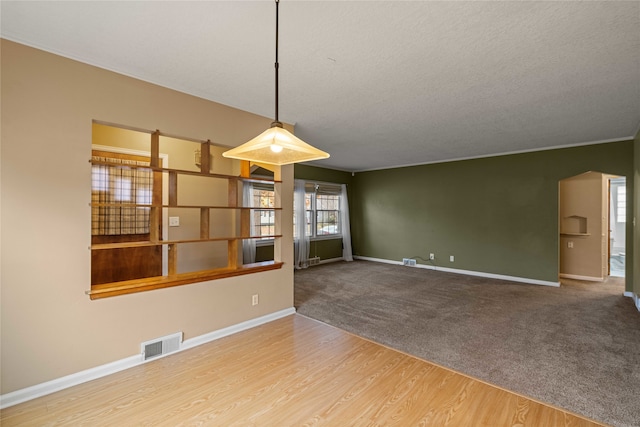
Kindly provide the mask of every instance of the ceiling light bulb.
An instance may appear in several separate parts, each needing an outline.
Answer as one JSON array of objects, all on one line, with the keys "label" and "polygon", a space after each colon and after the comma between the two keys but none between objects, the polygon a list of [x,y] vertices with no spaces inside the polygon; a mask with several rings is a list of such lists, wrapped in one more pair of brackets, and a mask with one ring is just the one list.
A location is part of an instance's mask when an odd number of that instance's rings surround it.
[{"label": "ceiling light bulb", "polygon": [[275,143],[270,146],[271,151],[275,153],[280,153],[283,149],[283,147]]}]

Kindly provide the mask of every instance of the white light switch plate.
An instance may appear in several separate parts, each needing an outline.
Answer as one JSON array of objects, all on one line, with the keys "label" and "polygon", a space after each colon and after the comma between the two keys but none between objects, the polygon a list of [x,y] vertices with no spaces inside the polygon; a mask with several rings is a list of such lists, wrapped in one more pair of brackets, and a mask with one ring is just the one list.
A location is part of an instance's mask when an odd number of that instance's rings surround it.
[{"label": "white light switch plate", "polygon": [[169,226],[171,227],[175,227],[180,225],[180,221],[179,217],[169,217]]}]

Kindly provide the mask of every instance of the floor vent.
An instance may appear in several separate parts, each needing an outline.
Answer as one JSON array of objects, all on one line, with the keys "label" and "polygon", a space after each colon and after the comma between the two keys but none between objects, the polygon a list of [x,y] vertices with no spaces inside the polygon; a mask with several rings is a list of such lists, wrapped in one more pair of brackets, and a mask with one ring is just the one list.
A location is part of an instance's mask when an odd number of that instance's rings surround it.
[{"label": "floor vent", "polygon": [[308,260],[308,265],[311,266],[312,266],[320,264],[320,257],[313,257]]},{"label": "floor vent", "polygon": [[143,356],[143,360],[147,360],[178,351],[180,347],[180,343],[182,342],[182,332],[141,343],[141,351]]}]

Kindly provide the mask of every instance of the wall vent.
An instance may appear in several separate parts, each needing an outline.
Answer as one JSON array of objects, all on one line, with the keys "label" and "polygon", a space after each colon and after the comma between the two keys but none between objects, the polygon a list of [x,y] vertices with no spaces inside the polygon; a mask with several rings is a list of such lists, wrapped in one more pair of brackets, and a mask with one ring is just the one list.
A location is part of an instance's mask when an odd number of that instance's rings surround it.
[{"label": "wall vent", "polygon": [[182,332],[181,332],[141,343],[141,352],[143,356],[143,360],[147,360],[178,351],[180,349],[180,345],[182,341]]},{"label": "wall vent", "polygon": [[313,257],[308,260],[308,265],[311,266],[320,264],[320,257]]}]

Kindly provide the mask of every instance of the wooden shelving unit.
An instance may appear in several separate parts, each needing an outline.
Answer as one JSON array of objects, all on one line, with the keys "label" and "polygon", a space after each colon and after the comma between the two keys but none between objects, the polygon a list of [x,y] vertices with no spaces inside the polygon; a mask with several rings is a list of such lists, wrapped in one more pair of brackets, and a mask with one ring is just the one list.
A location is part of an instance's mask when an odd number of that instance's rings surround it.
[{"label": "wooden shelving unit", "polygon": [[[266,210],[279,211],[283,208],[243,207],[239,202],[239,183],[249,182],[278,185],[282,181],[255,178],[251,178],[249,162],[241,161],[241,171],[239,176],[210,173],[210,141],[201,142],[201,158],[200,171],[166,168],[160,167],[159,146],[159,131],[151,135],[150,166],[143,166],[111,163],[102,161],[91,161],[91,165],[103,165],[111,167],[150,170],[153,175],[153,188],[151,204],[121,203],[93,203],[91,207],[111,207],[148,208],[150,212],[149,240],[145,241],[99,244],[91,245],[91,251],[114,250],[128,248],[168,245],[168,275],[92,285],[91,290],[87,292],[91,299],[101,298],[223,278],[281,268],[282,262],[271,261],[244,265],[239,258],[241,240],[267,237],[277,239],[282,235],[260,236],[251,236],[250,231],[250,213],[255,210]],[[182,205],[178,203],[178,179],[179,175],[188,175],[228,181],[228,205]],[[227,267],[186,273],[178,273],[178,252],[181,244],[227,241],[228,262]],[[162,211],[166,208],[194,209],[200,211],[200,225],[199,238],[172,240],[162,240]],[[221,237],[211,237],[210,210],[231,210],[240,212],[239,234]],[[162,203],[162,186],[163,174],[168,174],[168,203]]]}]

